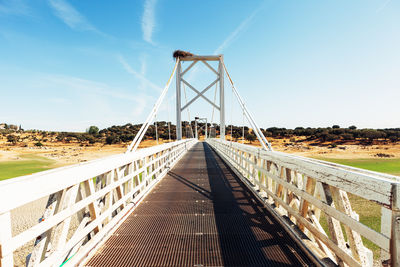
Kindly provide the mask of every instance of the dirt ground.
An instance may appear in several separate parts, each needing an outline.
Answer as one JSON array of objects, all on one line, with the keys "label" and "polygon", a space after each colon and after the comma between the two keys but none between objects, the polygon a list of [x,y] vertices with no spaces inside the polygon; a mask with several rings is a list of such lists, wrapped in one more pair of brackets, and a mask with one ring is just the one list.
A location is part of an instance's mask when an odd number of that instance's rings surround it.
[{"label": "dirt ground", "polygon": [[[279,139],[268,138],[271,145],[274,150],[306,157],[322,157],[329,158],[352,159],[384,158],[400,158],[400,143],[394,144],[374,144],[366,146],[352,143],[342,144],[335,147],[328,143],[324,143],[317,146],[311,142],[297,137],[295,140],[287,138]],[[257,140],[250,144],[247,140],[244,144],[249,144],[255,146],[260,146],[260,144]],[[243,141],[239,140],[237,141],[240,143]]]},{"label": "dirt ground", "polygon": [[[0,161],[13,161],[24,160],[24,155],[32,155],[39,156],[54,160],[56,161],[56,165],[51,167],[58,167],[80,163],[104,157],[115,154],[124,153],[127,147],[127,144],[121,144],[109,145],[97,144],[86,146],[82,146],[76,143],[70,143],[70,144],[50,142],[45,144],[41,147],[30,145],[27,147],[9,144],[5,142],[0,142]],[[155,140],[142,141],[140,148],[152,146],[157,144]]]},{"label": "dirt ground", "polygon": [[[23,155],[36,155],[57,161],[55,167],[65,166],[100,158],[115,154],[122,153],[126,151],[127,144],[119,144],[111,145],[97,144],[85,146],[75,143],[71,143],[67,144],[58,142],[52,142],[46,143],[41,147],[37,147],[33,145],[26,147],[10,144],[2,140],[0,143],[0,161],[14,161],[23,160]],[[285,139],[269,139],[274,150],[309,157],[320,157],[350,159],[361,159],[386,157],[395,158],[400,158],[400,144],[377,144],[366,146],[355,144],[344,144],[333,147],[328,144],[323,144],[319,146],[312,145],[312,143],[299,139],[295,140]],[[140,148],[152,146],[158,143],[153,140],[142,141]],[[253,141],[251,145],[258,146],[260,145],[258,141]],[[249,144],[248,140],[244,144]]]}]

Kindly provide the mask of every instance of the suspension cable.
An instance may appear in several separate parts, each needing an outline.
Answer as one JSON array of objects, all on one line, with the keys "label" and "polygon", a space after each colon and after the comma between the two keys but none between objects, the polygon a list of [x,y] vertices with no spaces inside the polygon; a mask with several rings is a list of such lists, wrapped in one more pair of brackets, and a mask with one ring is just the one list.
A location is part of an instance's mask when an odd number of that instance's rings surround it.
[{"label": "suspension cable", "polygon": [[245,141],[245,137],[244,132],[245,134],[244,126],[245,128],[244,124],[244,121],[245,115],[243,110],[242,115],[242,143],[243,145]]},{"label": "suspension cable", "polygon": [[[216,131],[214,123],[214,115],[215,107],[213,104],[212,110],[212,114],[211,118],[210,127],[211,127],[211,125],[214,130],[214,138],[216,138]],[[217,90],[217,83],[215,86],[215,91],[213,103],[215,104],[216,100]],[[212,130],[211,128],[210,130],[210,137],[211,139]]]},{"label": "suspension cable", "polygon": [[155,123],[154,121],[155,127],[155,131],[157,144],[159,144],[158,139],[158,134],[157,119],[157,113],[155,116]]},{"label": "suspension cable", "polygon": [[167,120],[168,128],[168,142],[171,142],[171,138],[170,123],[170,107],[168,99],[168,96],[167,98],[167,110],[168,122]]},{"label": "suspension cable", "polygon": [[144,136],[154,117],[157,113],[160,106],[166,94],[171,83],[173,77],[176,71],[178,65],[180,61],[179,58],[178,58],[171,74],[166,85],[148,117],[147,118],[145,122],[140,129],[132,142],[128,147],[126,152],[132,152],[136,151],[136,150]]},{"label": "suspension cable", "polygon": [[243,100],[240,96],[234,85],[234,84],[230,76],[224,63],[222,61],[223,66],[231,85],[232,89],[233,90],[238,101],[246,117],[257,137],[260,143],[265,150],[272,150],[272,148],[270,144],[267,140],[262,132],[254,120],[252,116],[246,107]]},{"label": "suspension cable", "polygon": [[[188,120],[190,127],[190,129],[191,137],[194,138],[192,126],[191,127],[190,114],[189,107],[187,107]],[[187,102],[186,89],[184,82],[183,84],[183,88],[185,100],[185,105],[187,105],[188,101]],[[187,136],[188,138],[188,133]]]},{"label": "suspension cable", "polygon": [[[215,86],[215,91],[213,103],[215,104],[216,100],[217,90],[217,82]],[[214,113],[215,107],[213,104],[212,110],[211,123],[213,123],[214,117]]]},{"label": "suspension cable", "polygon": [[232,143],[233,133],[233,114],[232,116],[233,112],[233,91],[232,89],[231,102],[231,126],[230,124],[231,128],[230,126],[231,130],[230,140]]}]

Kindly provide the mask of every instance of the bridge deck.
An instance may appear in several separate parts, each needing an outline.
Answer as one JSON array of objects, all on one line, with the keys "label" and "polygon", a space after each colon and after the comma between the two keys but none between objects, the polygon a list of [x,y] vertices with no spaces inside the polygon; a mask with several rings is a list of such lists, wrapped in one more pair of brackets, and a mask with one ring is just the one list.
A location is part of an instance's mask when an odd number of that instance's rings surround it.
[{"label": "bridge deck", "polygon": [[312,266],[313,264],[288,236],[280,225],[254,197],[249,191],[206,143],[198,143],[191,149],[159,184],[152,191],[88,262],[86,266],[241,266]]}]

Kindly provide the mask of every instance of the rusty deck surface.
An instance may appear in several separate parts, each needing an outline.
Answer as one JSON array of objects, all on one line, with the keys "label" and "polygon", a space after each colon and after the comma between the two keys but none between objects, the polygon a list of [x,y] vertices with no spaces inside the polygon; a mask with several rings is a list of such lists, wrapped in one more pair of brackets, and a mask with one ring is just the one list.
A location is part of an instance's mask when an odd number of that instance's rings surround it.
[{"label": "rusty deck surface", "polygon": [[313,266],[312,262],[289,237],[280,225],[206,143],[197,143],[175,166],[151,192],[87,263],[86,266],[94,267],[129,266]]}]

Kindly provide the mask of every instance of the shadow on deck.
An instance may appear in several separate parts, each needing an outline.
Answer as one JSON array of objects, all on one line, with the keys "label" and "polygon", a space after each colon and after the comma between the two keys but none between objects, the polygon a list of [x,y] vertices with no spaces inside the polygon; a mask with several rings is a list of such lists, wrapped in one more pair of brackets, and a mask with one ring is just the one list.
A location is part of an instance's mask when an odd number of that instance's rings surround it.
[{"label": "shadow on deck", "polygon": [[312,262],[289,237],[281,226],[235,175],[206,143],[198,143],[193,147],[143,201],[138,207],[114,233],[87,263],[86,266],[271,266],[313,266]]}]

